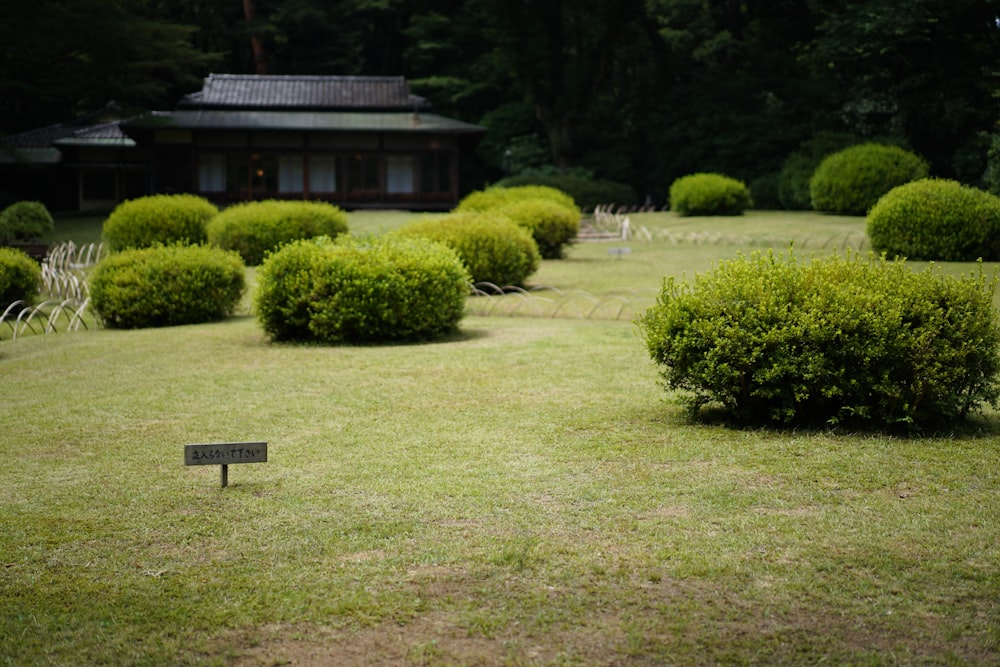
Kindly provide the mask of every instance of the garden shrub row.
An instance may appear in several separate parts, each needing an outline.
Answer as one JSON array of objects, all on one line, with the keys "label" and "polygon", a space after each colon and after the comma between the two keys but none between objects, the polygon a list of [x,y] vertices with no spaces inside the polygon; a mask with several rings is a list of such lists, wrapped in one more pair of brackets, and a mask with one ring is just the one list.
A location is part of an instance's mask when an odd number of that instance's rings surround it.
[{"label": "garden shrub row", "polygon": [[792,256],[755,255],[724,262],[689,283],[666,279],[657,302],[639,320],[650,355],[659,366],[666,388],[680,391],[691,410],[717,405],[733,421],[746,424],[861,426],[884,429],[936,427],[954,422],[983,405],[995,405],[1000,391],[998,383],[1000,332],[992,299],[995,285],[980,273],[956,280],[931,268],[917,273],[898,261],[831,256],[801,263]]},{"label": "garden shrub row", "polygon": [[455,252],[446,246],[423,239],[390,235],[368,241],[345,236],[334,240],[324,237],[290,243],[268,257],[259,268],[255,310],[264,329],[273,340],[313,340],[331,343],[349,342],[417,341],[433,339],[456,329],[464,313],[465,301],[470,291],[470,276]]}]

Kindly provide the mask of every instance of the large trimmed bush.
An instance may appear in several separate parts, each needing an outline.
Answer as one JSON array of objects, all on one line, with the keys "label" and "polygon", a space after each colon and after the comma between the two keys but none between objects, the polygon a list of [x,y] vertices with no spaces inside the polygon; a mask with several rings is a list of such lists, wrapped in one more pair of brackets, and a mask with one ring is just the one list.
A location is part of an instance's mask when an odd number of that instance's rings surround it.
[{"label": "large trimmed bush", "polygon": [[109,255],[98,264],[91,278],[90,288],[93,308],[108,327],[122,329],[183,325],[222,319],[232,314],[239,302],[245,286],[245,268],[237,253],[206,246],[175,245],[126,250]]},{"label": "large trimmed bush", "polygon": [[10,205],[0,212],[0,243],[32,241],[38,240],[48,232],[54,229],[54,222],[50,213],[42,203],[35,201],[21,201]]},{"label": "large trimmed bush", "polygon": [[865,215],[880,197],[899,185],[927,177],[928,165],[922,158],[899,147],[874,143],[866,143],[847,148],[827,156],[819,165],[810,180],[810,195],[813,208],[818,211],[848,215]]},{"label": "large trimmed bush", "polygon": [[41,286],[42,280],[41,269],[38,263],[32,259],[25,253],[17,249],[0,247],[0,311],[20,299],[30,303],[38,292]]},{"label": "large trimmed bush", "polygon": [[255,309],[263,328],[273,340],[315,340],[332,343],[430,340],[456,329],[464,313],[465,300],[470,291],[470,277],[454,251],[445,246],[422,239],[387,236],[366,241],[343,236],[335,241],[325,237],[289,243],[268,257],[258,270]]},{"label": "large trimmed bush", "polygon": [[506,217],[495,212],[459,211],[441,217],[424,219],[409,224],[392,233],[404,237],[419,237],[442,243],[454,249],[469,271],[474,283],[489,282],[499,286],[523,285],[526,279],[538,269],[541,259],[537,245],[529,232]]},{"label": "large trimmed bush", "polygon": [[291,241],[322,236],[334,237],[348,231],[348,218],[346,213],[338,207],[326,202],[266,200],[238,204],[225,209],[207,225],[208,240],[211,244],[238,252],[248,266],[260,265],[266,254]]},{"label": "large trimmed bush", "polygon": [[874,249],[892,256],[899,256],[917,260],[966,261],[981,259],[992,261],[1000,258],[1000,197],[950,180],[936,179],[922,179],[895,188],[882,197],[870,211],[867,221],[867,232]]},{"label": "large trimmed bush", "polygon": [[980,274],[957,279],[943,275],[933,268],[914,273],[904,263],[885,260],[831,257],[800,263],[793,257],[758,254],[720,263],[714,270],[697,276],[692,284],[666,279],[657,302],[640,320],[648,351],[659,366],[667,388],[680,391],[693,411],[707,405],[718,406],[735,422],[789,425],[849,425],[883,429],[935,427],[954,423],[982,405],[995,405],[1000,391],[998,383],[1000,332],[992,300],[995,285]]},{"label": "large trimmed bush", "polygon": [[670,186],[670,208],[682,216],[741,215],[752,203],[749,190],[743,182],[724,175],[712,173],[696,173],[676,179]]},{"label": "large trimmed bush", "polygon": [[143,248],[181,243],[194,245],[207,241],[206,224],[219,213],[217,207],[202,197],[188,194],[172,195],[154,195],[126,201],[118,205],[103,224],[103,238],[110,251],[118,251],[131,248]]}]

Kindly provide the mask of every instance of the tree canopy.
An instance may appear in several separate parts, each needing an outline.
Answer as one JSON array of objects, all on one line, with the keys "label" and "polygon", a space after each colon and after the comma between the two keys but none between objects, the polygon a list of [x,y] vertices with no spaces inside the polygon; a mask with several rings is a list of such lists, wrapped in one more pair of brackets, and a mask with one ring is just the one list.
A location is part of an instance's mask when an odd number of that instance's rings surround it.
[{"label": "tree canopy", "polygon": [[851,135],[859,141],[886,136],[928,158],[934,174],[973,183],[982,178],[998,115],[996,62],[1000,62],[1000,7],[992,0],[438,0],[75,0],[5,0],[5,20],[0,26],[0,132],[8,134],[94,110],[111,99],[136,108],[170,107],[209,72],[293,74],[405,75],[416,92],[429,98],[440,113],[483,124],[491,131],[479,147],[486,180],[525,170],[579,171],[631,184],[641,192],[663,196],[673,178],[697,171],[718,171],[749,181],[777,174],[787,156],[823,132]]}]

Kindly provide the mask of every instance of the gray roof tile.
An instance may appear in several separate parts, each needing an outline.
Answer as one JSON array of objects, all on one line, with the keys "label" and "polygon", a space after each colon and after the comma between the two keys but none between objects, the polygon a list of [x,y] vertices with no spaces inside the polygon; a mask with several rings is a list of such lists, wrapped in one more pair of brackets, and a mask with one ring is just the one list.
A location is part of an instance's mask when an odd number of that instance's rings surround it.
[{"label": "gray roof tile", "polygon": [[412,110],[429,107],[428,100],[410,93],[409,86],[403,77],[242,75],[230,74],[210,74],[204,81],[202,90],[185,97],[179,105],[183,108],[237,109],[241,108],[272,109],[367,110]]}]

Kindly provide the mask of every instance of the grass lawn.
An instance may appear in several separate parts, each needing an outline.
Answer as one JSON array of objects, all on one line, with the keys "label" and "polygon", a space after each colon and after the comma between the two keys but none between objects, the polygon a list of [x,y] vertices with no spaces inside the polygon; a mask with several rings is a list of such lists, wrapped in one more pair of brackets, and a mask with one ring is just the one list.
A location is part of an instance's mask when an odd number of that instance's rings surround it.
[{"label": "grass lawn", "polygon": [[[818,432],[742,431],[688,421],[662,390],[629,317],[579,316],[553,299],[536,317],[472,314],[450,339],[427,345],[335,347],[269,344],[249,314],[216,324],[153,330],[75,332],[0,341],[4,402],[0,457],[0,665],[336,665],[998,664],[1000,648],[1000,416],[990,411],[957,435],[918,439]],[[579,244],[563,262],[546,262],[533,281],[569,292],[654,294],[663,276],[704,270],[720,258],[793,240],[803,253],[841,251],[835,243],[864,222],[787,214],[756,214],[740,219],[685,220],[648,213],[644,226],[705,233],[705,241],[628,241],[628,255],[609,255],[609,243]],[[184,467],[184,443],[267,440],[269,463],[229,466],[229,488],[221,489],[217,466]]]}]

